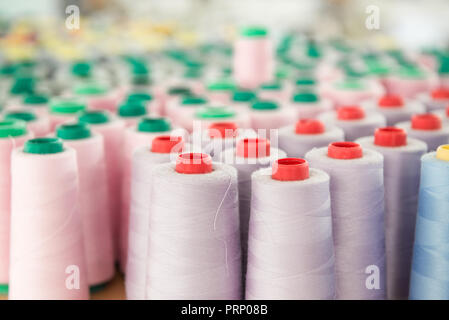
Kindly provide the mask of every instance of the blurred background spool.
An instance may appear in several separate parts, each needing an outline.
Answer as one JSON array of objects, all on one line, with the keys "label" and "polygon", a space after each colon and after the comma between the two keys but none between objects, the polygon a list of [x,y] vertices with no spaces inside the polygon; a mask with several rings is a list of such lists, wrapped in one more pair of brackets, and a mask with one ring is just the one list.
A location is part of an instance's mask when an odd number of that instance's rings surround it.
[{"label": "blurred background spool", "polygon": [[409,298],[415,300],[449,300],[449,282],[447,270],[449,269],[448,247],[449,225],[447,213],[447,204],[449,185],[449,145],[442,145],[434,152],[429,153],[422,157],[421,168],[421,178],[419,196],[418,217],[417,215],[415,240],[414,245]]},{"label": "blurred background spool", "polygon": [[87,108],[91,110],[103,110],[113,112],[117,111],[118,104],[117,97],[110,92],[107,86],[100,84],[102,83],[96,82],[91,81],[89,82],[80,84],[76,86],[73,90],[73,95],[77,96],[86,101]]},{"label": "blurred background spool", "polygon": [[334,126],[325,126],[320,120],[312,119],[299,119],[295,126],[288,126],[280,128],[278,135],[280,149],[286,152],[289,157],[304,157],[307,152],[314,148],[327,146],[331,142],[344,140],[344,134],[343,130]]},{"label": "blurred background spool", "polygon": [[92,134],[90,129],[86,124],[80,123],[74,124],[63,124],[56,129],[56,136],[63,140],[64,144],[76,151],[79,177],[79,210],[83,225],[83,230],[87,269],[88,275],[88,281],[91,291],[95,291],[102,288],[114,276],[114,253],[112,241],[110,204],[107,181],[107,172],[105,158],[103,137],[98,134]]},{"label": "blurred background spool", "polygon": [[240,227],[242,251],[243,277],[245,277],[247,250],[248,230],[250,215],[251,193],[251,174],[258,169],[270,166],[275,160],[286,157],[286,153],[279,149],[271,147],[268,140],[261,138],[244,138],[236,142],[236,148],[228,149],[221,153],[221,161],[236,168],[238,173],[239,210],[240,220]]},{"label": "blurred background spool", "polygon": [[[384,215],[383,156],[375,151],[361,148],[356,142],[334,142],[327,148],[314,149],[306,154],[306,158],[310,165],[323,170],[329,174],[331,179],[330,186],[336,273],[336,296],[338,300],[355,299],[386,299],[386,293]],[[369,276],[373,271],[375,276],[371,280]]]},{"label": "blurred background spool", "polygon": [[107,173],[107,180],[109,192],[109,207],[111,213],[110,217],[111,223],[111,232],[113,241],[114,253],[116,259],[118,259],[119,253],[119,229],[121,201],[121,184],[122,162],[122,152],[123,138],[125,127],[125,123],[106,111],[99,110],[85,111],[79,118],[78,121],[89,125],[92,131],[103,136],[105,157]]},{"label": "blurred background spool", "polygon": [[295,158],[285,158],[276,160],[272,168],[262,169],[253,173],[252,178],[252,195],[248,245],[248,261],[246,283],[246,299],[335,299],[335,272],[329,185],[329,176],[323,171],[309,168],[306,160]]},{"label": "blurred background spool", "polygon": [[331,111],[333,107],[332,102],[328,99],[319,96],[318,94],[311,91],[302,91],[293,95],[290,107],[294,109],[297,115],[296,119],[312,118],[316,118],[320,114],[324,112]]},{"label": "blurred background spool", "polygon": [[270,138],[270,130],[279,128],[295,122],[296,117],[295,113],[292,109],[284,107],[273,101],[264,101],[260,100],[253,103],[251,107],[250,115],[251,121],[251,127],[255,130],[263,130],[265,133],[267,138]]},{"label": "blurred background spool", "polygon": [[377,112],[381,114],[385,117],[387,126],[392,126],[399,122],[407,121],[411,119],[414,114],[423,113],[425,112],[425,106],[419,102],[414,100],[404,99],[400,96],[394,95],[385,95],[377,100],[367,101],[361,104],[362,108],[368,111],[373,111]]},{"label": "blurred background spool", "polygon": [[[139,147],[150,144],[153,138],[159,135],[171,134],[173,129],[171,123],[168,119],[161,117],[144,117],[139,121],[137,125],[130,127],[125,130],[122,154],[123,158],[122,168],[121,195],[120,230],[120,268],[123,273],[126,269],[126,260],[128,248],[128,238],[129,221],[130,199],[131,177],[131,171],[132,157],[135,150]],[[175,132],[175,136],[179,136]]]},{"label": "blurred background spool", "polygon": [[427,146],[424,142],[408,137],[403,129],[391,127],[377,129],[374,136],[361,138],[356,141],[364,148],[372,149],[382,154],[384,158],[385,213],[386,262],[387,278],[387,293],[388,299],[407,299],[409,291],[410,273],[418,199],[421,157],[427,150]]},{"label": "blurred background spool", "polygon": [[433,151],[437,149],[440,145],[449,143],[449,127],[443,126],[440,118],[434,114],[427,113],[423,114],[417,114],[412,117],[411,121],[397,123],[397,127],[404,129],[407,132],[408,136],[425,142],[427,145],[429,151]]},{"label": "blurred background spool", "polygon": [[38,94],[30,94],[32,95],[28,95],[23,98],[23,102],[22,104],[24,108],[29,109],[34,112],[40,117],[48,117],[49,111],[49,99],[46,95]]},{"label": "blurred background spool", "polygon": [[429,92],[431,93],[424,93],[419,96],[418,95],[418,100],[420,100],[426,107],[428,112],[431,112],[440,110],[444,110],[449,104],[449,86],[448,88],[444,87],[439,87]]},{"label": "blurred background spool", "polygon": [[235,169],[228,165],[219,163],[212,163],[209,155],[194,153],[186,153],[179,156],[175,165],[170,163],[158,165],[153,169],[151,179],[151,202],[149,240],[147,263],[148,276],[147,299],[227,299],[242,299],[238,204],[237,174]]},{"label": "blurred background spool", "polygon": [[147,262],[149,233],[150,227],[149,223],[150,217],[149,218],[151,203],[151,171],[154,166],[158,164],[171,162],[175,156],[183,150],[184,146],[184,142],[182,137],[172,137],[169,135],[161,135],[156,137],[152,140],[151,147],[145,146],[138,148],[133,156],[132,169],[131,194],[130,219],[129,228],[129,241],[126,274],[126,291],[127,299],[135,300],[136,299],[141,300],[146,298]]},{"label": "blurred background spool", "polygon": [[49,110],[50,124],[50,131],[55,131],[56,127],[64,123],[72,122],[76,120],[80,113],[86,110],[86,106],[83,101],[72,98],[60,98],[50,102]]},{"label": "blurred background spool", "polygon": [[386,121],[383,115],[375,112],[365,111],[360,106],[345,106],[339,108],[337,111],[333,112],[324,113],[318,117],[326,125],[333,125],[343,129],[346,141],[353,141],[361,137],[373,135],[376,128],[386,126]]},{"label": "blurred background spool", "polygon": [[148,113],[146,108],[143,102],[139,100],[131,100],[125,102],[118,107],[117,114],[118,118],[125,122],[126,127],[131,127],[136,125],[142,117],[143,118]]},{"label": "blurred background spool", "polygon": [[75,149],[64,148],[60,140],[55,138],[37,138],[26,142],[23,148],[14,150],[12,156],[11,235],[10,289],[9,299],[89,299],[89,294],[86,261],[83,240],[83,231],[81,215],[78,209],[78,169]]},{"label": "blurred background spool", "polygon": [[264,83],[269,82],[272,80],[274,66],[273,46],[268,35],[268,31],[262,27],[248,27],[241,30],[238,38],[235,43],[233,61],[234,79],[239,87],[250,89],[254,89]]},{"label": "blurred background spool", "polygon": [[8,294],[10,251],[10,230],[11,208],[11,155],[13,148],[20,147],[32,136],[27,131],[25,122],[18,120],[11,120],[6,120],[0,121],[0,176],[2,177],[0,180],[0,294]]},{"label": "blurred background spool", "polygon": [[4,119],[13,119],[22,120],[26,122],[28,130],[33,133],[34,137],[42,137],[47,135],[50,131],[50,123],[48,117],[44,116],[39,116],[35,114],[32,110],[28,110],[23,108],[20,109],[10,110],[4,113]]}]

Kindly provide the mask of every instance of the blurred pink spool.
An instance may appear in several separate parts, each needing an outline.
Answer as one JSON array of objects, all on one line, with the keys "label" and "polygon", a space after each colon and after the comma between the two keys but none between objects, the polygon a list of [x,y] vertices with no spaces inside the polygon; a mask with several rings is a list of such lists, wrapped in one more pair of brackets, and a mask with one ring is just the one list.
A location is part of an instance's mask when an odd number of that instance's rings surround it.
[{"label": "blurred pink spool", "polygon": [[75,150],[68,148],[64,149],[59,139],[51,138],[40,138],[26,142],[25,151],[21,148],[13,150],[11,175],[12,179],[11,208],[11,250],[9,299],[88,299],[89,297],[81,215],[78,209],[78,169]]},{"label": "blurred pink spool", "polygon": [[236,41],[234,49],[233,65],[234,79],[239,87],[255,89],[263,83],[272,81],[274,67],[273,48],[271,40],[267,36],[267,31],[262,28],[253,27],[242,30],[240,37]]},{"label": "blurred pink spool", "polygon": [[344,80],[329,84],[325,84],[320,88],[324,97],[331,99],[337,108],[344,105],[358,104],[364,100],[380,98],[384,94],[384,90],[380,83],[373,79],[363,80],[346,79]]},{"label": "blurred pink spool", "polygon": [[313,92],[299,92],[292,97],[292,101],[289,106],[296,114],[296,119],[304,119],[315,118],[322,113],[333,110],[333,104],[331,100],[321,97]]},{"label": "blurred pink spool", "polygon": [[153,138],[159,135],[163,135],[170,134],[171,130],[171,125],[165,118],[143,118],[138,125],[126,129],[124,135],[124,142],[122,151],[123,159],[122,167],[121,200],[120,225],[120,235],[119,239],[120,245],[120,269],[125,273],[126,269],[128,242],[130,203],[131,169],[132,157],[135,150],[140,147],[151,144]]},{"label": "blurred pink spool", "polygon": [[437,85],[437,80],[436,76],[418,71],[410,71],[410,74],[408,73],[401,74],[388,77],[385,82],[386,89],[389,94],[393,94],[400,95],[406,98],[415,98],[418,94],[426,92]]},{"label": "blurred pink spool", "polygon": [[56,133],[59,138],[63,139],[65,145],[72,148],[76,151],[79,176],[79,208],[83,226],[83,230],[88,276],[88,284],[91,286],[100,285],[110,280],[114,274],[114,254],[113,250],[111,228],[106,166],[103,141],[103,137],[98,134],[91,135],[89,128],[84,124],[67,124],[57,128]]},{"label": "blurred pink spool", "polygon": [[8,110],[5,114],[5,118],[12,119],[16,119],[26,121],[26,124],[29,131],[33,133],[34,137],[43,137],[47,135],[50,131],[50,121],[48,116],[43,115],[39,116],[32,111],[25,108],[13,108]]},{"label": "blurred pink spool", "polygon": [[[0,223],[0,294],[7,292],[7,287],[9,276],[9,266],[10,256],[9,252],[10,248],[10,227],[11,205],[11,153],[14,148],[22,146],[26,140],[30,138],[31,134],[26,134],[25,123],[20,121],[7,120],[0,122],[0,131],[1,135],[0,142]],[[16,132],[20,135],[14,137],[10,135],[7,138],[2,136],[9,133],[5,130],[11,130],[13,126],[20,126],[22,132],[18,131]]]},{"label": "blurred pink spool", "polygon": [[121,184],[122,162],[122,149],[125,126],[124,122],[115,118],[106,112],[98,111],[91,111],[86,113],[79,118],[80,122],[89,124],[93,132],[103,135],[107,174],[109,190],[109,199],[111,215],[111,226],[114,250],[116,259],[118,259],[119,253],[119,227],[121,200]]},{"label": "blurred pink spool", "polygon": [[281,107],[276,103],[272,101],[257,101],[252,105],[250,113],[251,127],[260,135],[263,133],[258,130],[265,130],[266,137],[269,138],[270,136],[270,130],[274,129],[278,129],[284,126],[295,123],[296,117],[294,110],[290,108],[285,108]]},{"label": "blurred pink spool", "polygon": [[75,121],[80,113],[86,109],[86,106],[84,102],[74,98],[67,97],[51,102],[49,115],[50,119],[50,132],[55,131],[56,127],[62,124]]}]

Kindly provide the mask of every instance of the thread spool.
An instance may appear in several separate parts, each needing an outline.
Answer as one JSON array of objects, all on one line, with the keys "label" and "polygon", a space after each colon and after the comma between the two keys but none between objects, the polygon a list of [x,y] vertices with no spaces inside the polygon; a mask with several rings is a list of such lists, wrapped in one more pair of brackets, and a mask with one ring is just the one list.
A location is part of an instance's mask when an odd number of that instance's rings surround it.
[{"label": "thread spool", "polygon": [[135,92],[130,93],[127,97],[127,101],[135,101],[143,103],[148,111],[153,115],[157,115],[161,116],[162,114],[162,106],[159,100],[152,94],[150,94],[145,91],[141,92],[137,91]]},{"label": "thread spool", "polygon": [[378,98],[384,94],[384,90],[378,82],[374,80],[366,80],[347,78],[348,79],[343,79],[328,85],[324,84],[321,89],[323,96],[333,101],[334,105],[338,108],[342,106],[359,104],[365,100],[374,99]]},{"label": "thread spool", "polygon": [[315,118],[320,114],[329,111],[333,110],[333,105],[331,101],[327,99],[321,97],[317,94],[311,91],[302,91],[304,92],[299,92],[293,95],[291,104],[291,108],[295,110],[297,115],[296,119],[300,119]]},{"label": "thread spool", "polygon": [[126,269],[126,260],[128,248],[128,235],[129,223],[130,201],[131,173],[131,166],[133,153],[139,147],[147,145],[152,142],[153,138],[159,135],[164,135],[168,134],[180,137],[178,129],[172,130],[171,124],[166,118],[160,117],[146,117],[141,119],[137,125],[126,129],[124,134],[123,157],[122,170],[121,193],[120,232],[120,267],[123,273]]},{"label": "thread spool", "polygon": [[119,106],[117,113],[118,118],[125,122],[126,127],[131,127],[137,124],[141,118],[147,114],[147,110],[145,106],[141,101],[132,100],[124,103]]},{"label": "thread spool", "polygon": [[337,299],[341,300],[350,299],[382,299],[386,298],[385,277],[385,251],[384,218],[383,156],[375,151],[361,148],[356,142],[334,142],[326,148],[313,149],[306,154],[306,159],[312,167],[321,169],[328,173],[331,179],[330,186],[336,273],[336,287]]},{"label": "thread spool", "polygon": [[106,165],[109,194],[111,229],[114,250],[116,259],[118,259],[119,253],[119,228],[121,201],[121,184],[122,162],[122,152],[123,138],[125,127],[125,123],[106,111],[96,110],[84,112],[78,119],[80,123],[88,124],[93,132],[102,135],[104,143],[104,152]]},{"label": "thread spool", "polygon": [[373,111],[377,112],[381,114],[385,117],[387,126],[392,126],[400,122],[407,121],[415,114],[420,113],[424,113],[425,109],[424,105],[417,101],[407,99],[403,99],[401,96],[395,95],[391,95],[387,94],[377,100],[367,101],[361,105],[366,111]]},{"label": "thread spool", "polygon": [[183,84],[173,84],[169,86],[168,86],[162,90],[162,109],[161,114],[163,115],[167,115],[167,107],[173,102],[177,100],[178,100],[184,96],[189,96],[194,95],[193,89],[188,86]]},{"label": "thread spool", "polygon": [[310,150],[314,148],[323,147],[334,141],[340,141],[344,140],[344,134],[343,130],[334,126],[325,126],[320,120],[312,119],[299,119],[295,126],[288,126],[280,128],[278,133],[279,141],[279,147],[286,152],[289,157],[303,157]]},{"label": "thread spool", "polygon": [[[176,165],[170,163],[157,165],[152,171],[151,182],[151,202],[149,244],[147,260],[147,299],[238,299],[242,297],[241,284],[238,204],[237,175],[236,170],[230,166],[220,163],[211,163],[210,156],[203,154],[188,153],[179,155]],[[186,244],[190,249],[186,251]]]},{"label": "thread spool", "polygon": [[447,209],[446,204],[449,179],[448,175],[449,145],[442,145],[434,152],[429,153],[423,156],[421,162],[421,176],[415,237],[411,275],[410,290],[409,298],[415,300],[445,300],[449,299],[449,286],[447,276],[447,271],[449,267],[449,261],[447,256],[448,248],[448,230]]},{"label": "thread spool", "polygon": [[22,120],[6,120],[0,121],[0,176],[2,177],[0,180],[0,295],[8,293],[10,250],[10,229],[11,207],[11,153],[14,148],[22,146],[26,140],[30,138],[31,135],[27,133],[26,125]]},{"label": "thread spool", "polygon": [[151,171],[154,166],[158,164],[170,162],[172,157],[182,151],[184,147],[184,143],[182,137],[172,137],[168,135],[156,136],[152,141],[151,147],[145,146],[138,148],[133,156],[132,169],[131,195],[129,239],[126,280],[126,291],[127,299],[146,299],[146,277],[147,273],[146,269],[147,263],[149,227],[149,216],[151,204]]},{"label": "thread spool", "polygon": [[92,134],[88,126],[82,123],[75,124],[67,124],[59,126],[56,130],[56,136],[63,140],[64,144],[76,151],[79,176],[79,210],[83,225],[83,230],[88,276],[88,283],[92,291],[103,287],[114,276],[114,253],[113,248],[110,215],[111,217],[108,190],[106,165],[104,151],[104,144],[103,137],[98,134]]},{"label": "thread spool", "polygon": [[327,125],[337,126],[343,130],[347,141],[353,141],[361,137],[373,135],[376,128],[382,127],[386,125],[386,121],[383,115],[376,112],[364,111],[360,106],[346,106],[338,109],[337,111],[333,112],[324,113],[317,118]]},{"label": "thread spool", "polygon": [[286,153],[279,149],[271,147],[268,140],[260,138],[245,138],[237,141],[236,148],[228,149],[222,152],[221,157],[221,161],[236,168],[238,173],[239,210],[240,220],[240,226],[242,253],[243,277],[245,276],[248,238],[248,230],[250,215],[251,193],[251,174],[258,169],[270,166],[275,160],[286,157]]},{"label": "thread spool", "polygon": [[438,87],[430,92],[431,93],[424,93],[418,96],[418,100],[420,100],[426,107],[428,112],[432,112],[440,110],[444,110],[449,104],[449,88],[442,87]]},{"label": "thread spool", "polygon": [[427,150],[427,146],[424,142],[408,137],[403,129],[391,127],[377,129],[374,136],[361,138],[356,141],[363,147],[374,150],[382,154],[384,158],[385,217],[386,260],[387,280],[387,299],[408,299],[410,274],[418,199],[421,157]]},{"label": "thread spool", "polygon": [[433,113],[440,117],[443,126],[447,126],[448,123],[449,125],[449,103],[446,108],[443,110],[438,110],[434,112]]},{"label": "thread spool", "polygon": [[254,91],[248,90],[235,90],[232,95],[231,100],[231,105],[236,107],[237,108],[247,108],[250,106],[253,101],[257,99],[256,93]]},{"label": "thread spool", "polygon": [[285,86],[280,82],[276,81],[277,82],[264,83],[259,86],[258,92],[258,96],[260,100],[266,100],[275,101],[279,103],[284,103],[288,100],[289,92],[287,87]]},{"label": "thread spool", "polygon": [[104,110],[112,112],[115,112],[117,108],[118,102],[115,95],[108,91],[108,88],[100,83],[92,82],[88,82],[77,85],[74,89],[74,94],[86,100],[87,108],[91,110]]},{"label": "thread spool", "polygon": [[5,119],[15,119],[25,121],[27,125],[28,130],[33,133],[34,137],[42,137],[46,135],[50,132],[50,122],[48,118],[44,116],[40,117],[32,111],[22,108],[20,109],[10,110],[5,113],[4,116]]},{"label": "thread spool", "polygon": [[309,168],[305,160],[297,158],[284,158],[276,161],[271,168],[262,169],[253,173],[252,178],[252,195],[248,247],[248,264],[246,282],[246,299],[335,299],[335,291],[334,254],[333,245],[329,185],[329,176],[323,171]]},{"label": "thread spool", "polygon": [[191,130],[193,129],[192,125],[195,114],[198,108],[206,106],[207,102],[207,98],[187,96],[182,98],[174,100],[171,103],[167,104],[166,111],[168,117],[173,120],[173,122],[187,130]]},{"label": "thread spool", "polygon": [[277,103],[273,101],[257,101],[252,104],[250,113],[251,123],[251,127],[256,131],[261,129],[266,131],[266,135],[269,139],[270,135],[270,130],[279,128],[290,124],[295,121],[295,114],[294,110],[287,108],[283,108]]},{"label": "thread spool", "polygon": [[438,116],[433,114],[426,113],[424,114],[417,114],[412,117],[411,121],[397,123],[397,127],[404,129],[410,137],[423,141],[427,144],[429,151],[433,151],[437,149],[439,145],[445,144],[449,142],[449,128],[442,125],[442,121]]},{"label": "thread spool", "polygon": [[189,126],[183,127],[190,132],[197,129],[195,126],[195,121],[198,121],[201,129],[206,129],[212,124],[216,122],[230,121],[235,122],[238,127],[243,128],[250,128],[250,119],[247,113],[243,111],[230,107],[224,106],[211,105],[199,108],[195,111],[194,122]]},{"label": "thread spool", "polygon": [[207,95],[208,99],[215,103],[229,105],[231,97],[233,92],[236,88],[235,82],[224,79],[225,80],[219,80],[208,84],[207,89]]},{"label": "thread spool", "polygon": [[405,67],[398,70],[397,74],[388,77],[385,81],[386,90],[391,94],[396,94],[402,96],[406,98],[415,98],[420,94],[428,91],[436,85],[436,78],[432,76],[420,69],[415,67]]},{"label": "thread spool", "polygon": [[273,50],[271,40],[269,39],[267,30],[261,27],[249,27],[241,30],[240,36],[235,43],[233,61],[234,78],[238,86],[244,88],[254,89],[263,83],[272,81],[274,65]]},{"label": "thread spool", "polygon": [[57,126],[61,125],[61,124],[75,121],[81,112],[82,113],[86,108],[85,103],[79,100],[71,98],[60,98],[62,99],[55,100],[51,102],[49,107],[50,109],[49,115],[50,119],[50,130],[51,132],[55,130]]},{"label": "thread spool", "polygon": [[88,299],[89,295],[86,266],[81,215],[78,209],[78,170],[75,150],[64,147],[59,139],[53,138],[37,138],[26,142],[23,148],[15,149],[12,154],[12,160],[11,175],[12,179],[11,210],[10,292],[9,299]]},{"label": "thread spool", "polygon": [[32,94],[24,97],[23,102],[23,104],[24,108],[33,110],[39,117],[48,117],[49,111],[49,107],[48,105],[49,99],[46,95],[36,94]]}]

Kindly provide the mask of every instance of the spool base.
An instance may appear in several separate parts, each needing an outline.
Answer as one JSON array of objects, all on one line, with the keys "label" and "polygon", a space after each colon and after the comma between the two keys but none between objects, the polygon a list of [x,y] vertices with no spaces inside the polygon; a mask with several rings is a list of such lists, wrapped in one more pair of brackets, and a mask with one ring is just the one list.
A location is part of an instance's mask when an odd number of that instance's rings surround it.
[{"label": "spool base", "polygon": [[0,295],[7,295],[9,290],[9,285],[7,284],[0,284]]}]

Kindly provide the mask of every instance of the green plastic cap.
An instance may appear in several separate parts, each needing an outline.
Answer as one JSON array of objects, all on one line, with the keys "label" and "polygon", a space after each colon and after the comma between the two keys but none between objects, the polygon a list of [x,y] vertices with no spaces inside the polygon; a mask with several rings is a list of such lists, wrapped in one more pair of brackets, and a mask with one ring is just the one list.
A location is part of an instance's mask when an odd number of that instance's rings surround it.
[{"label": "green plastic cap", "polygon": [[153,98],[154,97],[150,94],[142,92],[135,92],[137,93],[132,93],[128,95],[127,100],[127,101],[131,101],[134,100],[147,102],[152,100]]},{"label": "green plastic cap", "polygon": [[10,111],[6,113],[5,118],[6,119],[15,119],[22,120],[26,122],[33,121],[37,119],[37,117],[34,112],[28,111]]},{"label": "green plastic cap", "polygon": [[24,104],[35,105],[41,104],[45,104],[49,102],[49,100],[48,96],[40,94],[32,94],[24,97],[23,102]]},{"label": "green plastic cap", "polygon": [[108,123],[110,120],[108,115],[107,112],[100,110],[90,110],[92,111],[87,111],[82,114],[79,118],[79,122],[89,124],[101,124]]},{"label": "green plastic cap", "polygon": [[90,75],[91,69],[91,64],[87,62],[77,62],[79,63],[74,63],[72,66],[72,74],[79,77],[87,77]]},{"label": "green plastic cap", "polygon": [[242,28],[240,32],[241,36],[248,37],[266,37],[268,33],[266,28],[259,26],[250,26],[248,27]]},{"label": "green plastic cap", "polygon": [[202,69],[200,68],[188,68],[184,73],[184,78],[191,79],[197,79],[202,77]]},{"label": "green plastic cap", "polygon": [[223,80],[225,81],[219,81],[211,83],[207,86],[208,90],[213,91],[231,91],[237,89],[237,88],[234,82]]},{"label": "green plastic cap", "polygon": [[256,98],[256,97],[255,93],[251,91],[247,91],[239,90],[240,91],[236,91],[233,93],[232,100],[238,102],[249,102]]},{"label": "green plastic cap", "polygon": [[215,107],[210,106],[201,108],[196,112],[195,116],[198,118],[206,119],[227,118],[234,117],[236,112],[232,109],[228,107]]},{"label": "green plastic cap", "polygon": [[181,105],[189,106],[196,105],[201,105],[207,103],[207,99],[201,97],[193,96],[187,96],[183,98],[181,102]]},{"label": "green plastic cap", "polygon": [[78,95],[102,95],[107,93],[107,88],[104,86],[100,84],[96,83],[86,83],[78,85],[74,89],[74,93]]},{"label": "green plastic cap", "polygon": [[190,88],[181,86],[175,86],[170,88],[169,87],[168,94],[171,95],[192,95]]},{"label": "green plastic cap", "polygon": [[449,59],[447,58],[443,59],[441,59],[439,68],[438,69],[438,73],[444,75],[449,74]]},{"label": "green plastic cap", "polygon": [[32,77],[18,77],[20,78],[16,78],[10,90],[10,93],[15,95],[26,94],[32,94],[34,91],[35,83],[35,79]]},{"label": "green plastic cap", "polygon": [[166,132],[171,130],[172,128],[170,121],[166,118],[162,117],[143,117],[139,122],[137,126],[137,131],[142,132]]},{"label": "green plastic cap", "polygon": [[56,136],[59,138],[66,140],[74,140],[83,139],[91,137],[91,131],[87,124],[83,123],[76,123],[74,124],[64,124],[59,126],[56,130]]},{"label": "green plastic cap", "polygon": [[62,143],[61,139],[57,138],[44,137],[42,138],[37,138],[29,140],[25,142],[23,150],[25,153],[38,154],[51,154],[58,153],[64,151],[63,143]]},{"label": "green plastic cap", "polygon": [[275,110],[279,108],[279,106],[276,102],[272,101],[258,101],[253,104],[252,104],[251,108],[255,110]]},{"label": "green plastic cap", "polygon": [[118,109],[118,115],[122,117],[136,117],[146,115],[147,111],[142,101],[136,100],[130,100],[132,101],[128,101],[120,106]]},{"label": "green plastic cap", "polygon": [[315,79],[311,78],[300,78],[296,80],[296,85],[299,86],[304,86],[315,85],[316,83]]},{"label": "green plastic cap", "polygon": [[298,93],[293,96],[293,102],[298,103],[314,103],[318,101],[319,101],[319,99],[318,95],[312,92],[300,92],[302,93]]},{"label": "green plastic cap", "polygon": [[262,84],[259,89],[266,90],[281,90],[282,86],[279,82],[275,82],[271,83]]},{"label": "green plastic cap", "polygon": [[27,133],[26,124],[27,123],[22,120],[12,119],[8,119],[0,121],[0,138],[5,138],[21,136]]},{"label": "green plastic cap", "polygon": [[135,74],[137,75],[132,75],[131,82],[134,85],[150,85],[152,82],[148,74]]},{"label": "green plastic cap", "polygon": [[50,111],[51,113],[62,114],[75,114],[79,112],[83,111],[87,108],[86,107],[85,103],[79,100],[71,98],[64,98],[66,99],[61,99],[55,100],[50,103]]},{"label": "green plastic cap", "polygon": [[425,76],[424,72],[420,69],[416,67],[411,66],[409,67],[403,67],[399,69],[398,73],[401,78],[414,79],[421,79],[425,77]]},{"label": "green plastic cap", "polygon": [[360,90],[364,89],[364,84],[356,79],[353,79],[349,78],[342,81],[343,82],[338,82],[336,85],[337,88],[343,90]]}]

